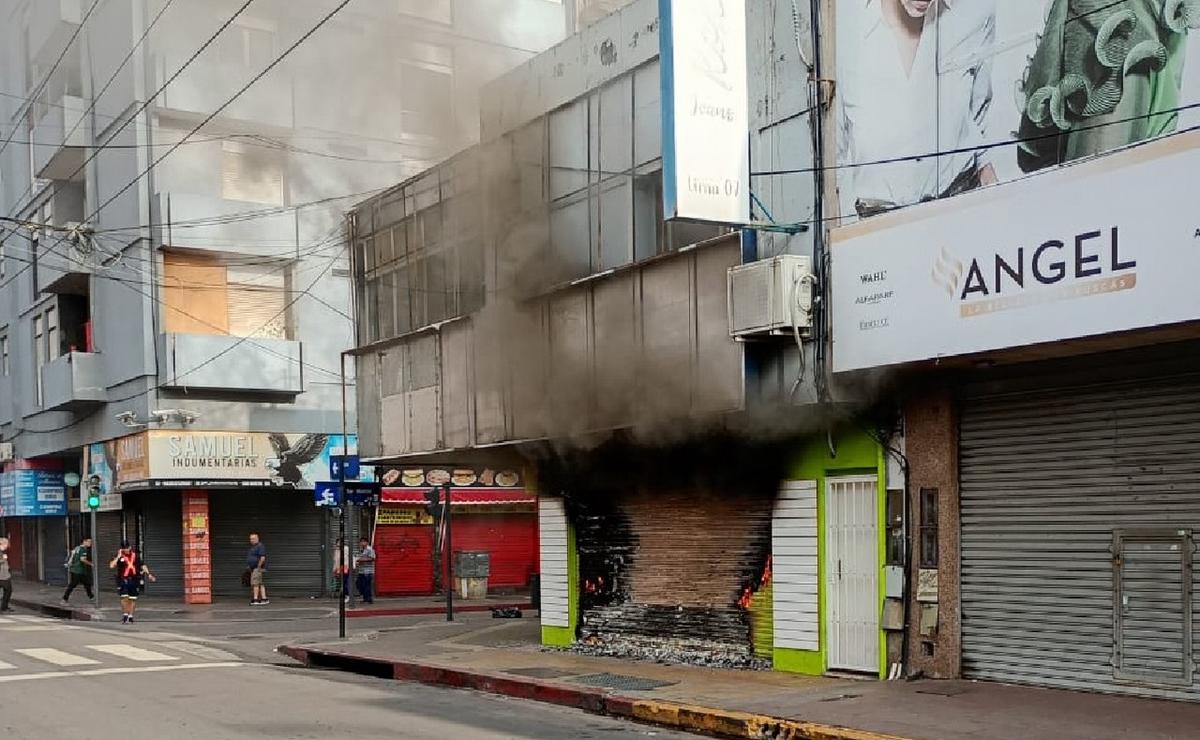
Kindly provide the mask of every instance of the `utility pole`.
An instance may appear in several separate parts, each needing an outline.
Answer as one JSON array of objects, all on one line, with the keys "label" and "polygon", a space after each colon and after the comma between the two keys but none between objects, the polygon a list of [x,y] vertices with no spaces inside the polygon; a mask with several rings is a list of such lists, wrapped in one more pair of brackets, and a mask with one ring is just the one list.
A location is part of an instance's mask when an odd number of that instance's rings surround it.
[{"label": "utility pole", "polygon": [[452,557],[453,553],[452,549],[451,508],[451,485],[449,481],[443,483],[444,501],[445,541],[444,552],[446,579],[445,587],[446,601],[446,617],[448,622],[454,621],[453,606],[453,593],[454,585]]},{"label": "utility pole", "polygon": [[[340,364],[341,380],[342,429],[342,463],[339,467],[339,482],[338,491],[340,499],[339,504],[339,542],[336,556],[341,564],[341,570],[345,571],[348,566],[346,535],[346,508],[347,504],[345,492],[345,471],[348,446],[348,424],[347,415],[345,353],[343,351]],[[346,593],[342,593],[339,603],[339,639],[346,639]],[[344,586],[350,581],[343,573],[337,573],[343,584],[343,591],[350,590]]]}]

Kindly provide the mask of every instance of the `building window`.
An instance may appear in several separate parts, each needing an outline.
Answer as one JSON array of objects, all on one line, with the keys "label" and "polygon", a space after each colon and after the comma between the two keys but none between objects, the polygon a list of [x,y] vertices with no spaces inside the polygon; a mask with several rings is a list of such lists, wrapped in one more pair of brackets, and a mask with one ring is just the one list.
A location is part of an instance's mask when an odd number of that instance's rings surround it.
[{"label": "building window", "polygon": [[7,252],[6,244],[0,241],[0,278],[6,277],[7,273],[7,257],[6,250]]},{"label": "building window", "polygon": [[35,368],[36,403],[39,407],[43,404],[44,390],[41,369],[45,365],[46,343],[44,331],[44,317],[40,314],[36,314],[33,318],[33,329],[35,356]]},{"label": "building window", "polygon": [[10,347],[7,326],[0,330],[0,374],[6,377],[10,375]]},{"label": "building window", "polygon": [[454,78],[450,67],[441,65],[410,62],[402,62],[399,74],[400,79],[399,94],[401,105],[401,133],[406,135],[413,134],[427,136],[444,136],[455,129],[453,105]]},{"label": "building window", "polygon": [[221,172],[222,176],[222,199],[269,205],[283,205],[285,201],[285,180],[286,158],[281,150],[227,141],[222,144]]},{"label": "building window", "polygon": [[920,560],[920,567],[924,569],[938,569],[939,555],[938,522],[939,489],[935,488],[921,488],[919,494],[920,516],[919,522]]},{"label": "building window", "polygon": [[163,306],[165,328],[168,333],[204,334],[285,339],[291,334],[287,312],[288,273],[289,263],[283,262],[259,265],[235,264],[227,265],[214,255],[168,252],[164,255]]}]

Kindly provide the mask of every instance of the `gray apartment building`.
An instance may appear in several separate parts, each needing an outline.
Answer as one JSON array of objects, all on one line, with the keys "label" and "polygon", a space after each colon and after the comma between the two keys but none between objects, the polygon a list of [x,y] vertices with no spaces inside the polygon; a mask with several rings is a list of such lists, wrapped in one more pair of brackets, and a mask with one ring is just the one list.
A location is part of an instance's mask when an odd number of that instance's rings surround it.
[{"label": "gray apartment building", "polygon": [[0,4],[0,333],[0,529],[13,540],[13,565],[27,580],[61,580],[63,553],[89,524],[79,513],[79,490],[95,479],[104,495],[96,533],[105,552],[124,538],[138,543],[160,577],[154,590],[199,602],[240,590],[241,550],[250,531],[259,531],[271,552],[272,583],[279,592],[312,595],[325,589],[327,521],[313,503],[313,482],[327,477],[328,454],[342,448],[341,352],[353,346],[351,289],[342,214],[350,204],[476,141],[479,86],[559,40],[570,22],[559,0],[373,0],[357,2],[324,21],[335,3],[286,0],[179,2],[159,0],[9,0]]}]

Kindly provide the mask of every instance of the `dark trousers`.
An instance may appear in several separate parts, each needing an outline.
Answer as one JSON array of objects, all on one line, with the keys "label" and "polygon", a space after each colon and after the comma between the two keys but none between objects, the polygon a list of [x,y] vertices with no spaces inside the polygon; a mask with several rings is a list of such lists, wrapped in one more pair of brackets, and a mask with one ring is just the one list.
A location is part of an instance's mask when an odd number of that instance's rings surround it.
[{"label": "dark trousers", "polygon": [[92,578],[90,574],[83,574],[69,573],[69,584],[63,596],[63,601],[69,601],[71,595],[77,586],[82,585],[89,599],[95,598],[92,587]]},{"label": "dark trousers", "polygon": [[368,604],[373,603],[373,586],[374,574],[358,573],[356,577],[356,586],[357,590],[360,595],[363,602]]},{"label": "dark trousers", "polygon": [[12,583],[11,579],[6,579],[4,580],[0,580],[0,611],[6,611],[10,608],[9,604],[12,593]]}]

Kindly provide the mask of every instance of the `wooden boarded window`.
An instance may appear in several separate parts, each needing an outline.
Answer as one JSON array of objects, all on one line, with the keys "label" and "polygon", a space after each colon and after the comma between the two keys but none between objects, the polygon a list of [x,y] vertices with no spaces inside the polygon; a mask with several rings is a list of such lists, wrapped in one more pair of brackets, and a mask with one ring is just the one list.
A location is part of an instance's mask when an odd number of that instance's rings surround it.
[{"label": "wooden boarded window", "polygon": [[167,252],[164,257],[164,329],[169,333],[213,334],[245,337],[288,338],[287,296],[288,271],[285,263],[266,265],[226,265],[214,256],[174,252]]}]

